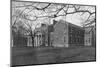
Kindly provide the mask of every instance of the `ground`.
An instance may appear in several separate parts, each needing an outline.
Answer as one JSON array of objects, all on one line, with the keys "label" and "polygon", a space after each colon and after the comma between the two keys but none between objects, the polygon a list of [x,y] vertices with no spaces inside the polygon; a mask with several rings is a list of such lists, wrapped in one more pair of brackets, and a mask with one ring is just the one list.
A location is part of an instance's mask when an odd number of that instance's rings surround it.
[{"label": "ground", "polygon": [[51,47],[37,47],[39,48],[28,47],[20,48],[12,47],[11,57],[12,65],[29,65],[34,64],[32,65],[37,64],[41,64],[56,63],[70,62],[81,61],[94,61],[96,60],[95,51],[95,47],[75,47],[67,48],[63,47],[59,48],[55,47],[57,48]]}]

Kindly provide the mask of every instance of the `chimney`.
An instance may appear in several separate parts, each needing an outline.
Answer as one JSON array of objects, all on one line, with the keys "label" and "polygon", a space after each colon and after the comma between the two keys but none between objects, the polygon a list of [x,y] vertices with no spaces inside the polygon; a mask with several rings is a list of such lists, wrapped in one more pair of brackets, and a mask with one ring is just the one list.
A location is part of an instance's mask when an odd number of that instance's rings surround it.
[{"label": "chimney", "polygon": [[53,20],[53,25],[54,25],[58,22],[56,20]]},{"label": "chimney", "polygon": [[45,27],[46,25],[47,24],[41,23],[41,27]]}]

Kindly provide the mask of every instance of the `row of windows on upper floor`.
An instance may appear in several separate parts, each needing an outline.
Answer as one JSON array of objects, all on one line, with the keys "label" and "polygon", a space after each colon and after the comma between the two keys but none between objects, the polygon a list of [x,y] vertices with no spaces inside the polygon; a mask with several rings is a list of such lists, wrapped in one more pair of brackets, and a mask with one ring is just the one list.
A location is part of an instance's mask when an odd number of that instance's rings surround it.
[{"label": "row of windows on upper floor", "polygon": [[84,34],[84,30],[79,29],[74,27],[69,27],[70,34],[71,33],[82,34]]},{"label": "row of windows on upper floor", "polygon": [[84,38],[84,35],[79,35],[73,34],[69,34],[69,37],[72,38]]},{"label": "row of windows on upper floor", "polygon": [[71,43],[84,43],[84,39],[82,38],[77,38],[73,39],[75,38],[70,38],[69,41]]},{"label": "row of windows on upper floor", "polygon": [[84,31],[74,30],[70,30],[69,33],[79,34],[83,35],[82,34],[84,35]]}]

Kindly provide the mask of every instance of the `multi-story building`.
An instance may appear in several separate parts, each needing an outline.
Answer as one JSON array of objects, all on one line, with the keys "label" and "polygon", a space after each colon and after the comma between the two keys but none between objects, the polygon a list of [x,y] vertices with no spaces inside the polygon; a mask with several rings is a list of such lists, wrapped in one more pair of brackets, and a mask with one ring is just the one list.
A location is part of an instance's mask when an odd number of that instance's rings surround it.
[{"label": "multi-story building", "polygon": [[[84,44],[84,29],[81,27],[70,23],[62,20],[58,21],[55,21],[54,19],[53,24],[50,25],[44,24],[42,22],[41,27],[36,28],[34,31],[34,35],[33,38],[34,36],[33,42],[35,43],[32,43],[32,40],[30,36],[21,37],[24,39],[20,40],[22,39],[18,36],[16,36],[14,40],[14,45],[15,43],[18,47],[18,43],[20,47],[20,43],[22,46],[32,46],[36,47],[41,46],[50,46],[59,47],[63,47],[78,46],[83,46]],[[18,38],[20,39],[17,39]]]},{"label": "multi-story building", "polygon": [[68,24],[64,22],[66,21],[59,20],[61,21],[55,21],[54,19],[53,24],[53,29],[54,29],[52,33],[51,31],[51,37],[50,35],[51,39],[51,46],[58,47],[68,47],[69,46],[68,43]]},{"label": "multi-story building", "polygon": [[84,44],[84,32],[85,30],[83,28],[73,24],[69,23],[68,24],[69,32],[68,30],[69,35],[69,38],[68,38],[70,46],[83,46]]},{"label": "multi-story building", "polygon": [[23,47],[27,46],[27,37],[26,37],[23,35],[17,32],[12,31],[12,47]]},{"label": "multi-story building", "polygon": [[41,27],[36,28],[34,31],[35,32],[34,39],[34,45],[32,45],[36,47],[41,46],[48,46],[49,44],[50,39],[49,41],[49,36],[48,25],[47,24],[43,24],[42,22]]},{"label": "multi-story building", "polygon": [[84,38],[85,42],[84,40],[85,46],[96,46],[96,38],[95,29],[91,30],[93,28],[89,27],[85,27],[85,34]]},{"label": "multi-story building", "polygon": [[50,38],[51,36],[51,45],[57,47],[63,47],[76,46],[83,46],[84,44],[84,29],[81,27],[70,23],[62,20],[58,21],[54,21],[53,27],[54,27],[53,33],[52,31],[51,34]]}]

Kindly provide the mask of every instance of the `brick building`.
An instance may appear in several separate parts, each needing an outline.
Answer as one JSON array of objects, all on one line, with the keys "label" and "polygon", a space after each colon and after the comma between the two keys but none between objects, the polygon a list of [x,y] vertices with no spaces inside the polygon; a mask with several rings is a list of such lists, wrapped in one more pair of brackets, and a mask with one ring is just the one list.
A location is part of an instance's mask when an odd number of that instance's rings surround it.
[{"label": "brick building", "polygon": [[60,47],[64,47],[77,46],[83,46],[84,44],[84,29],[83,28],[78,26],[62,20],[58,21],[54,21],[53,26],[54,30],[55,31],[51,32],[51,37],[50,35],[51,39],[51,46]]},{"label": "brick building", "polygon": [[84,44],[84,32],[85,30],[83,28],[73,24],[69,23],[68,24],[69,32],[68,30],[69,35],[69,38],[68,38],[70,46],[83,46]]},{"label": "brick building", "polygon": [[14,39],[14,45],[21,46],[32,46],[36,47],[41,46],[48,46],[59,47],[63,47],[78,46],[83,46],[84,44],[84,29],[81,27],[70,23],[62,20],[58,21],[55,21],[54,19],[53,24],[50,25],[44,24],[42,22],[41,27],[36,28],[34,31],[35,32],[34,37],[34,44],[32,44],[32,40],[30,36],[25,36],[23,37],[18,35],[18,36],[14,34],[13,39],[14,37],[13,41]]},{"label": "brick building", "polygon": [[19,33],[17,33],[13,31],[12,32],[12,47],[23,47],[27,46],[28,39],[27,38],[27,37]]},{"label": "brick building", "polygon": [[91,30],[91,27],[86,27],[85,30],[85,37],[84,35],[85,42],[84,40],[85,46],[96,46],[96,35],[95,31],[96,33],[95,29]]},{"label": "brick building", "polygon": [[49,29],[47,24],[43,24],[42,22],[41,27],[39,27],[34,30],[35,34],[34,39],[34,45],[32,45],[36,47],[41,46],[49,46],[49,40],[50,42],[49,37],[49,33],[48,29]]},{"label": "brick building", "polygon": [[53,27],[54,29],[52,33],[51,31],[51,46],[58,47],[68,47],[68,24],[64,22],[66,21],[61,21],[63,20],[59,21],[53,21]]}]

